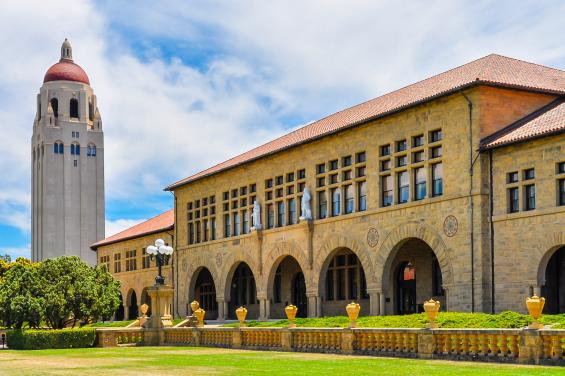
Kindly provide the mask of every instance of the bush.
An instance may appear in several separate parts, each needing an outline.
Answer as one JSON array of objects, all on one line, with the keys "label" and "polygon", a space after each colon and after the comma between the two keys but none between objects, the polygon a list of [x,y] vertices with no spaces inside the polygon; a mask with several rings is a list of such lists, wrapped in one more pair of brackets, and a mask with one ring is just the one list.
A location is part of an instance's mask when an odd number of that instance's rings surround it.
[{"label": "bush", "polygon": [[95,329],[64,329],[60,330],[11,330],[7,332],[7,344],[10,349],[23,350],[52,349],[73,348],[79,348],[92,347],[96,338]]}]

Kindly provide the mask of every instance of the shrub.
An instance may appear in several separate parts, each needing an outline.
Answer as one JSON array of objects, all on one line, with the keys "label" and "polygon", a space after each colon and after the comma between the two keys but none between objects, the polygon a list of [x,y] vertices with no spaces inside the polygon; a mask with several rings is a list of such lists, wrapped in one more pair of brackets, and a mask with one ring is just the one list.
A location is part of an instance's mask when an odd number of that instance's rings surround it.
[{"label": "shrub", "polygon": [[96,338],[95,329],[86,329],[81,329],[44,330],[11,330],[7,332],[7,343],[10,349],[23,350],[50,349],[73,348],[79,348],[92,347]]}]

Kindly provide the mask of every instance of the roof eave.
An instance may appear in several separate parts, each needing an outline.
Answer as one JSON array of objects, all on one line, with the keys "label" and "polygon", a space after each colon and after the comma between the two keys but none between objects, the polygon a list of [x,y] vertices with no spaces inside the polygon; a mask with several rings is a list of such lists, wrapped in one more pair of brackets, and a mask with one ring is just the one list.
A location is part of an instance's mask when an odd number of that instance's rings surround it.
[{"label": "roof eave", "polygon": [[139,234],[133,235],[127,237],[121,238],[106,242],[103,241],[99,243],[96,243],[90,246],[91,250],[95,251],[100,247],[109,245],[137,238],[154,234],[174,229],[174,224],[160,229],[154,230]]}]

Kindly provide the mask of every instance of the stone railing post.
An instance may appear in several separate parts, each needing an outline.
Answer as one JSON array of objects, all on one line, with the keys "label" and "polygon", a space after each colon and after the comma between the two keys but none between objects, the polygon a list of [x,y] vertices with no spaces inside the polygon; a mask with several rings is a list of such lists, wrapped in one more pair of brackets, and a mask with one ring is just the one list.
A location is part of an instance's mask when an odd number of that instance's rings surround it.
[{"label": "stone railing post", "polygon": [[201,343],[201,333],[200,329],[196,328],[192,328],[192,333],[194,345],[199,346]]},{"label": "stone railing post", "polygon": [[284,351],[291,351],[292,349],[292,332],[288,329],[282,329],[281,332],[281,349]]},{"label": "stone railing post", "polygon": [[232,333],[232,348],[236,348],[235,349],[241,348],[242,344],[242,332],[240,328],[235,328],[235,329]]},{"label": "stone railing post", "polygon": [[341,334],[341,347],[342,353],[346,354],[350,354],[353,353],[354,334],[352,329],[344,329]]},{"label": "stone railing post", "polygon": [[523,329],[520,335],[519,356],[519,363],[530,363],[539,364],[541,358],[543,354],[543,345],[541,336],[539,331],[530,329]]},{"label": "stone railing post", "polygon": [[434,351],[433,335],[433,331],[429,329],[423,329],[417,333],[417,337],[418,355],[419,358],[426,358],[428,359],[433,357]]}]

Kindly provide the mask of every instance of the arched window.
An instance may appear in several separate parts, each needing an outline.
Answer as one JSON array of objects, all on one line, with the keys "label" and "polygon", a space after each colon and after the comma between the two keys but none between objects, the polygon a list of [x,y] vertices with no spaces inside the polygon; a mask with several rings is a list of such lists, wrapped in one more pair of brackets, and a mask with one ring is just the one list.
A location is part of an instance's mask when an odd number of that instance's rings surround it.
[{"label": "arched window", "polygon": [[64,145],[63,143],[59,143],[59,154],[64,154]]},{"label": "arched window", "polygon": [[62,142],[57,141],[54,145],[54,153],[57,154],[63,154],[64,152],[64,147]]},{"label": "arched window", "polygon": [[50,101],[51,106],[53,110],[54,116],[57,117],[58,117],[58,102],[57,98],[52,98]]},{"label": "arched window", "polygon": [[92,144],[87,146],[87,156],[90,157],[95,157],[96,155],[96,146]]},{"label": "arched window", "polygon": [[73,118],[77,118],[79,117],[78,110],[78,100],[74,98],[73,97],[70,101],[70,117]]},{"label": "arched window", "polygon": [[75,143],[76,144],[71,144],[71,154],[74,155],[80,155],[80,145]]}]

